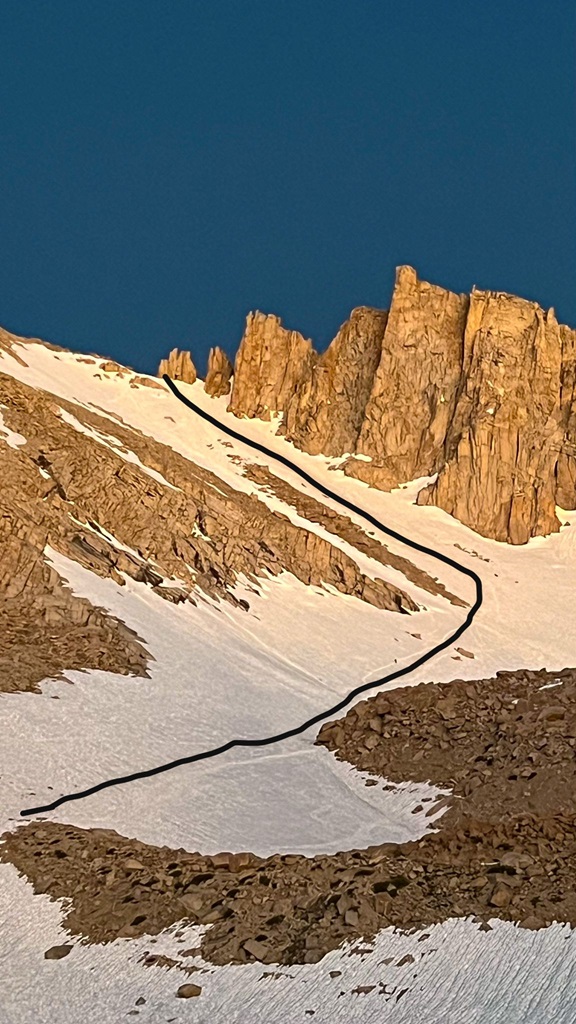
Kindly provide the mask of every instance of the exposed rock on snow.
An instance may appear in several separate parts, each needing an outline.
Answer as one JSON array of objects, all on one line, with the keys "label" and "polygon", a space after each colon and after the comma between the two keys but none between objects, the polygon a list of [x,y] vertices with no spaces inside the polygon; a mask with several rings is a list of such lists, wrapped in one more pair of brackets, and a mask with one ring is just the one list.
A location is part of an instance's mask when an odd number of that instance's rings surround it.
[{"label": "exposed rock on snow", "polygon": [[75,599],[43,557],[47,544],[98,574],[123,585],[125,575],[149,585],[154,593],[168,601],[194,600],[195,590],[238,604],[232,590],[240,575],[250,578],[289,571],[305,584],[328,585],[385,610],[417,611],[417,603],[394,584],[366,576],[351,557],[323,537],[270,508],[255,495],[241,491],[152,438],[63,399],[57,406],[50,395],[0,373],[0,403],[6,428],[15,436],[26,429],[19,447],[0,444],[4,543],[0,564],[0,593],[3,597],[0,636],[0,689],[34,689],[45,676],[59,676],[65,668],[97,667],[119,672],[143,673],[147,655],[128,630],[85,601]]},{"label": "exposed rock on snow", "polygon": [[58,960],[63,958],[69,954],[73,947],[72,945],[63,944],[51,947],[45,951],[44,958],[50,960]]},{"label": "exposed rock on snow", "polygon": [[135,375],[130,382],[130,387],[143,386],[159,390],[165,389],[166,385],[153,377],[146,377],[139,375]]},{"label": "exposed rock on snow", "polygon": [[422,589],[432,594],[442,594],[452,604],[465,608],[466,602],[448,591],[442,583],[414,565],[410,560],[391,551],[386,545],[368,534],[348,517],[323,504],[309,494],[295,488],[269,470],[266,466],[259,464],[245,465],[244,474],[268,492],[278,496],[285,503],[295,508],[302,517],[308,521],[321,524],[328,532],[349,541],[354,547],[385,565],[391,566],[399,571],[409,580]]},{"label": "exposed rock on snow", "polygon": [[[328,952],[354,939],[370,940],[381,928],[421,929],[453,917],[474,917],[479,924],[498,917],[534,930],[559,920],[576,925],[576,903],[573,880],[576,869],[576,771],[573,748],[576,734],[576,669],[555,673],[525,671],[500,673],[497,678],[392,690],[356,705],[344,718],[322,727],[318,741],[375,776],[398,780],[432,779],[454,791],[444,802],[449,809],[436,823],[439,829],[417,841],[314,857],[219,853],[212,857],[148,845],[103,829],[89,830],[48,822],[33,822],[3,836],[0,858],[15,865],[38,891],[69,901],[65,927],[95,943],[159,932],[180,920],[210,926],[200,940],[203,958],[217,964],[255,962],[288,964],[317,962]],[[439,806],[418,806],[413,813],[431,815]],[[549,683],[559,684],[550,697]]]},{"label": "exposed rock on snow", "polygon": [[180,998],[188,998],[200,996],[202,992],[202,987],[191,983],[186,983],[179,987],[176,994]]},{"label": "exposed rock on snow", "polygon": [[169,375],[172,379],[181,381],[190,384],[194,383],[197,378],[197,372],[189,351],[181,351],[177,348],[174,348],[166,359],[161,360],[158,371],[159,376],[165,374]]}]

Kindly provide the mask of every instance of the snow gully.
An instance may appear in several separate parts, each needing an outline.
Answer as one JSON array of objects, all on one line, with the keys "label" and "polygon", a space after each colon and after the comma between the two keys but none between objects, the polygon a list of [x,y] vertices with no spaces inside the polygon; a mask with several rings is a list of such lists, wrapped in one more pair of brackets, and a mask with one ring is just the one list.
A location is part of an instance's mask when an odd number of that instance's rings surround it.
[{"label": "snow gully", "polygon": [[88,797],[108,788],[151,777],[185,765],[215,757],[237,747],[262,747],[271,745],[301,734],[310,728],[335,715],[347,706],[359,695],[410,673],[453,644],[469,628],[482,604],[483,598],[482,581],[474,571],[446,555],[429,548],[387,527],[368,512],[361,509],[345,498],[330,490],[281,454],[272,452],[259,442],[247,438],[229,426],[223,424],[183,395],[169,376],[165,374],[163,379],[173,393],[187,408],[232,438],[252,448],[272,460],[285,466],[321,493],[388,536],[455,569],[472,580],[475,586],[475,599],[461,625],[443,641],[411,663],[384,676],[358,686],[352,690],[338,703],[310,718],[298,726],[272,736],[231,740],[221,746],[135,773],[105,780],[84,790],[63,795],[49,804],[21,810],[20,815],[24,817],[49,812],[68,802]]}]

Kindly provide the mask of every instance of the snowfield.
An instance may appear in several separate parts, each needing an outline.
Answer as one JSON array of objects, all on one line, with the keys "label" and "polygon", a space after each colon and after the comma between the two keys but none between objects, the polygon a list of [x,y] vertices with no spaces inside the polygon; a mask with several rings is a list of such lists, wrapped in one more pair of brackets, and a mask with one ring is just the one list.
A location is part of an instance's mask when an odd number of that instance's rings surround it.
[{"label": "snowfield", "polygon": [[[386,568],[307,520],[306,527],[337,544],[367,573],[398,585],[424,609],[410,616],[382,612],[354,598],[301,584],[289,574],[259,581],[259,594],[241,580],[236,591],[250,603],[248,612],[206,599],[179,606],[160,600],[149,588],[128,578],[123,588],[49,549],[45,555],[72,591],[107,609],[135,630],[152,657],[149,680],[97,672],[67,672],[67,681],[45,680],[42,694],[0,694],[1,832],[23,824],[19,811],[112,777],[155,766],[241,736],[263,736],[295,725],[336,702],[357,685],[409,663],[456,629],[467,611],[408,582],[400,572]],[[190,1021],[217,1024],[288,1024],[292,1021],[457,1024],[574,1024],[576,999],[576,936],[560,923],[534,933],[494,920],[492,931],[481,931],[471,921],[453,920],[428,930],[428,938],[382,931],[374,942],[332,952],[318,964],[272,968],[257,964],[216,968],[197,959],[202,996],[192,1000],[175,999],[176,988],[188,978],[176,971],[141,964],[144,950],[173,955],[197,943],[200,928],[179,926],[156,938],[122,939],[101,947],[78,943],[64,961],[44,961],[45,948],[66,941],[60,905],[34,893],[12,866],[0,865],[0,1024],[118,1024],[143,996],[137,1011],[141,1022]],[[430,785],[364,786],[365,777],[313,743],[317,729],[264,750],[240,750],[64,805],[46,817],[85,828],[104,827],[145,842],[213,854],[223,850],[313,855],[421,837],[431,820],[411,811],[423,801],[426,808],[439,791]],[[394,529],[469,566],[483,578],[484,602],[472,626],[457,643],[475,657],[459,656],[453,646],[400,682],[404,685],[492,675],[502,669],[576,666],[574,583],[576,576],[576,514],[560,511],[561,533],[515,548],[481,538],[442,511],[413,504],[421,480],[386,494],[344,476],[334,459],[305,455],[274,434],[275,424],[238,420],[226,413],[226,399],[210,399],[198,383],[178,386],[192,401],[293,462]],[[0,352],[0,371],[109,418],[110,434],[90,433],[132,462],[137,457],[113,442],[116,417],[214,472],[233,487],[252,492],[299,524],[304,522],[290,506],[263,491],[241,474],[243,465],[267,460],[185,409],[166,388],[130,387],[130,377],[104,373],[74,354],[30,344],[17,347],[27,366]],[[473,584],[453,569],[385,537],[383,542],[472,603]],[[296,474],[275,462],[270,469],[295,487],[312,493]],[[4,427],[0,411],[0,444],[25,445],[25,439]],[[62,413],[76,429],[89,430],[67,413]]]}]

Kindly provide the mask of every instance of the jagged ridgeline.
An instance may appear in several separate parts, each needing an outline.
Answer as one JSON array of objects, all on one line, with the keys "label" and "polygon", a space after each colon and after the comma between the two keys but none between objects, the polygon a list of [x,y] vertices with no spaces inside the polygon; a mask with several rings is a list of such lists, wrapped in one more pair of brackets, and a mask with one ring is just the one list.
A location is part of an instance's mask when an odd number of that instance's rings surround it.
[{"label": "jagged ridgeline", "polygon": [[[220,348],[211,350],[205,390],[219,396],[231,393],[228,409],[238,416],[266,419],[281,413],[279,431],[306,453],[346,457],[344,472],[384,491],[419,477],[436,477],[419,492],[418,503],[439,506],[484,536],[517,544],[561,528],[556,509],[576,510],[576,331],[558,323],[553,310],[544,311],[538,304],[502,292],[475,290],[468,297],[419,280],[412,267],[399,267],[389,312],[367,307],[355,308],[322,356],[299,332],[285,329],[277,316],[249,313],[234,368]],[[197,375],[189,353],[173,351],[159,370],[191,383]]]}]

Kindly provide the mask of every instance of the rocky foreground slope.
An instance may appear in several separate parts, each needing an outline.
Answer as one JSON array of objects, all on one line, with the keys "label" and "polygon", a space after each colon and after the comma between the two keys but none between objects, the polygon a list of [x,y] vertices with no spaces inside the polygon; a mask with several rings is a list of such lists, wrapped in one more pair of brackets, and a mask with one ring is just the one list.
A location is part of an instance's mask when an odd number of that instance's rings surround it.
[{"label": "rocky foreground slope", "polygon": [[[440,827],[416,842],[385,845],[314,858],[291,855],[261,858],[249,853],[223,853],[213,857],[167,848],[156,848],[105,829],[88,830],[50,822],[34,822],[5,836],[0,858],[13,864],[30,879],[36,892],[66,899],[68,929],[97,943],[154,934],[184,920],[212,926],[203,935],[201,949],[189,948],[171,965],[187,972],[187,959],[200,952],[210,963],[313,963],[347,941],[370,941],[379,929],[389,927],[418,932],[419,941],[429,940],[428,928],[453,916],[471,917],[485,930],[498,917],[535,931],[560,920],[576,927],[576,786],[576,672],[522,671],[476,681],[455,681],[440,688],[430,684],[383,693],[354,707],[345,718],[322,727],[317,741],[371,775],[371,785],[428,778],[450,789]],[[433,814],[439,805],[415,806],[415,814]],[[148,964],[163,960],[149,952]]]},{"label": "rocky foreground slope", "polygon": [[267,419],[281,413],[280,431],[298,447],[312,454],[347,456],[346,473],[378,488],[390,489],[409,479],[437,476],[422,492],[419,502],[437,505],[486,537],[517,544],[560,529],[555,507],[576,509],[576,331],[558,323],[553,310],[544,311],[538,304],[502,292],[475,290],[467,297],[419,280],[412,267],[399,267],[389,312],[363,307],[355,309],[322,356],[302,334],[284,328],[277,316],[250,313],[236,359],[228,409],[237,415]]}]

